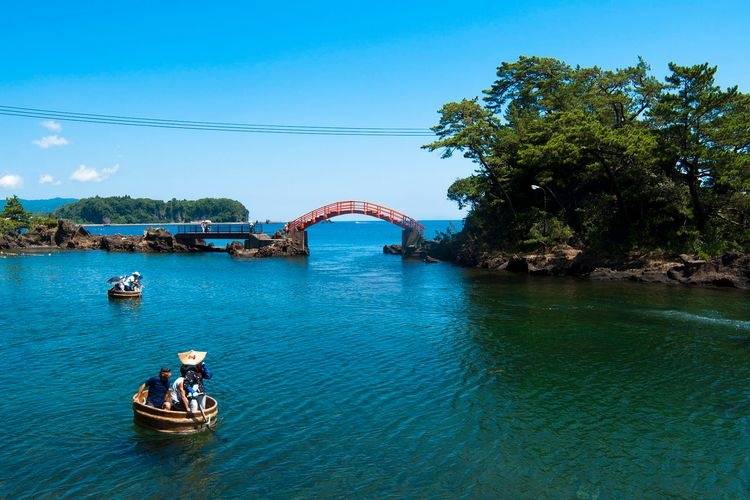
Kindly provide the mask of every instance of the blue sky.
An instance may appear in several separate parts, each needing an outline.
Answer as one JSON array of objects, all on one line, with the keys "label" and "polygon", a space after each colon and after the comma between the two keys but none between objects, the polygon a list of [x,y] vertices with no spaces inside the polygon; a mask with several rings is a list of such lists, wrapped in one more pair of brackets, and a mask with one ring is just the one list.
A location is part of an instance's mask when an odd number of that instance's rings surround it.
[{"label": "blue sky", "polygon": [[[0,105],[97,114],[194,121],[350,127],[432,127],[443,103],[477,96],[493,82],[497,65],[523,55],[556,57],[569,64],[613,69],[633,65],[641,55],[660,79],[668,73],[667,62],[689,65],[706,62],[718,66],[717,81],[722,86],[738,85],[744,93],[749,89],[750,8],[747,1],[623,1],[451,2],[435,1],[364,2],[7,2],[0,12]],[[0,195],[31,199],[127,195],[165,200],[226,197],[242,201],[253,219],[289,220],[329,202],[352,199],[380,203],[419,219],[456,219],[464,216],[445,196],[450,183],[473,172],[474,165],[461,158],[444,159],[419,147],[431,139],[423,137],[364,137],[239,133],[132,127],[0,115]]]}]

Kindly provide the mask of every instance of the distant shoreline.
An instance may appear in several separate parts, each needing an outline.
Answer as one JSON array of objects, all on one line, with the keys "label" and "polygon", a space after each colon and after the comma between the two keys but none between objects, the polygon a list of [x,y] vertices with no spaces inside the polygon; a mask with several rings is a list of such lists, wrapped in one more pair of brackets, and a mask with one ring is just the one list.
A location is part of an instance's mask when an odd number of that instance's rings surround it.
[{"label": "distant shoreline", "polygon": [[[103,227],[142,226],[152,226],[175,225],[200,225],[200,222],[176,223],[178,222],[160,222],[158,223],[125,223],[107,224],[85,223],[81,223],[78,225],[93,227]],[[252,222],[212,222],[212,224],[256,224]],[[282,222],[264,222],[258,224],[285,224]]]}]

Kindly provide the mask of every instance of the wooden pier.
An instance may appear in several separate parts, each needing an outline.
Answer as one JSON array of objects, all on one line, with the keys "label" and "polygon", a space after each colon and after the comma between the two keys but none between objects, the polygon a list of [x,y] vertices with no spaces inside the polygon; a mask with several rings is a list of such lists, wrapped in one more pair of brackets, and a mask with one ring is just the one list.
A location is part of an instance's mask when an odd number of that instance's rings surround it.
[{"label": "wooden pier", "polygon": [[196,224],[187,224],[179,225],[175,237],[179,242],[193,242],[199,239],[221,239],[242,240],[250,238],[254,234],[262,233],[262,228],[259,224],[239,223],[214,223],[206,224],[198,223]]}]

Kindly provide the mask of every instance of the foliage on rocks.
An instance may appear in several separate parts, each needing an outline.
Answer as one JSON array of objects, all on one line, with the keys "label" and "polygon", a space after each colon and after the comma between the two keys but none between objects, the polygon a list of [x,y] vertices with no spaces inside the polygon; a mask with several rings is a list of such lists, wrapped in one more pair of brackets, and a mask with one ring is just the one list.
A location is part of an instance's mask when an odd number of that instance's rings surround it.
[{"label": "foliage on rocks", "polygon": [[14,195],[10,198],[6,198],[6,202],[0,214],[0,235],[19,235],[25,232],[33,233],[38,232],[43,232],[50,228],[57,227],[57,219],[45,216],[33,216],[30,212],[26,211],[18,197]]}]

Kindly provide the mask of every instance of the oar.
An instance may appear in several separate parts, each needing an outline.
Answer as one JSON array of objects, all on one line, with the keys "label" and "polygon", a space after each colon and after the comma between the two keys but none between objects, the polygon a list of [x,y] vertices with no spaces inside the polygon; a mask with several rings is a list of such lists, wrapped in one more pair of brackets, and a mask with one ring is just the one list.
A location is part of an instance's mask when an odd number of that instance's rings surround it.
[{"label": "oar", "polygon": [[[209,419],[206,416],[202,407],[202,406],[195,396],[193,396],[193,399],[195,399],[199,410],[203,418],[203,422],[210,431],[215,435],[216,431],[211,427]],[[204,397],[205,399],[205,395],[203,392]]]},{"label": "oar", "polygon": [[211,429],[210,425],[210,421],[208,420],[200,403],[198,405],[199,410],[203,417],[203,421],[209,429]]}]

